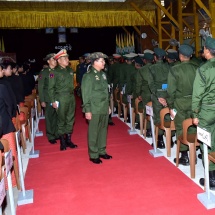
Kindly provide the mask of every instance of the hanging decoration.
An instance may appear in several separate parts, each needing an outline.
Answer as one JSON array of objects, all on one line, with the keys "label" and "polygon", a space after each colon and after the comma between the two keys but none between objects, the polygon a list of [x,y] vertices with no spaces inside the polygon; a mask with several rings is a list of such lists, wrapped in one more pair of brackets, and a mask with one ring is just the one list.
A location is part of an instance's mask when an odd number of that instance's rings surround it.
[{"label": "hanging decoration", "polygon": [[122,55],[130,53],[135,53],[134,37],[134,33],[130,34],[130,33],[126,34],[123,35],[123,34],[116,35],[116,53]]}]

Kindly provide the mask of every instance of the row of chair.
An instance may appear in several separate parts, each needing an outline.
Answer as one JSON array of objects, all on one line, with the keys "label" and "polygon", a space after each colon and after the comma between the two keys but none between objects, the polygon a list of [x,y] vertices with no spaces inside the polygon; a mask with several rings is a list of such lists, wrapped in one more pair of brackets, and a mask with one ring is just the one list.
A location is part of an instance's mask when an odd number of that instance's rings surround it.
[{"label": "row of chair", "polygon": [[[195,178],[195,174],[196,154],[196,147],[200,146],[197,140],[197,135],[195,134],[189,134],[188,131],[189,127],[193,125],[192,118],[187,118],[189,119],[184,120],[182,125],[183,127],[183,134],[178,137],[177,138],[176,162],[176,164],[177,168],[179,164],[180,145],[181,143],[186,145],[189,147],[190,167],[190,174],[191,178]],[[166,141],[166,147],[167,157],[171,157],[171,133],[176,130],[175,125],[173,120],[169,121],[165,121],[165,115],[170,114],[168,106],[167,108],[163,108],[160,112],[160,124],[155,125],[155,140],[157,144],[157,142],[159,129],[161,129],[165,131]],[[150,121],[150,117],[147,114],[145,118],[144,115],[144,109],[139,109],[139,103],[140,101],[137,97],[135,100],[135,106],[132,111],[132,126],[134,129],[135,123],[135,114],[139,114],[140,126],[140,135],[144,135],[144,138],[146,138],[146,132],[147,122]],[[124,121],[127,122],[127,117],[129,106],[122,102],[122,95],[118,96],[119,92],[117,88],[114,92],[114,96],[113,97],[116,102],[117,102],[118,106],[118,117],[120,117],[121,111],[121,107],[123,107]],[[210,161],[215,162],[215,153],[209,153],[208,157]],[[147,106],[152,106],[152,102],[151,101],[147,103]]]}]

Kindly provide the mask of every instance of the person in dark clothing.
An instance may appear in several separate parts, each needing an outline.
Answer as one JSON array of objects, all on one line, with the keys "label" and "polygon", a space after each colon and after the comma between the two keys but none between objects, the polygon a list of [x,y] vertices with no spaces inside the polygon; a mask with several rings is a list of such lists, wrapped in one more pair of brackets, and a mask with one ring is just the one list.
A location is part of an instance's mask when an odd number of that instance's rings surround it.
[{"label": "person in dark clothing", "polygon": [[24,95],[27,96],[31,94],[32,94],[32,90],[34,89],[35,85],[35,81],[34,77],[29,71],[30,68],[28,64],[23,64],[23,73],[22,71],[18,71],[21,73],[21,77],[23,82],[24,90]]},{"label": "person in dark clothing", "polygon": [[8,103],[11,108],[10,113],[10,114],[12,117],[16,117],[16,113],[17,107],[16,98],[11,86],[10,82],[8,82],[7,77],[11,75],[12,73],[11,66],[7,64],[0,64],[1,72],[0,80],[0,84],[1,84],[5,85],[8,91],[8,96],[9,100]]},{"label": "person in dark clothing", "polygon": [[20,65],[14,64],[10,65],[12,66],[12,75],[7,78],[7,81],[9,81],[11,85],[13,91],[15,95],[17,104],[23,103],[24,101],[24,88],[23,84],[22,79],[18,72],[19,66]]}]

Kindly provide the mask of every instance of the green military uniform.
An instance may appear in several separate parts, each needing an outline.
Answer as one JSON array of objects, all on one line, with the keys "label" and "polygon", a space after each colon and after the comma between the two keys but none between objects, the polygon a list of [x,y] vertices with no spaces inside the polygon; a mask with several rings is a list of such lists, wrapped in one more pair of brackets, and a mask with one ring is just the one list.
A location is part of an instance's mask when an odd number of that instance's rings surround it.
[{"label": "green military uniform", "polygon": [[[174,119],[175,124],[176,128],[176,135],[177,137],[182,134],[182,123],[185,119],[190,118],[191,114],[192,93],[193,89],[193,83],[195,78],[197,66],[194,64],[189,60],[188,61],[184,61],[170,68],[170,71],[168,77],[168,90],[167,88],[168,96],[168,100],[167,98],[168,105],[170,109],[176,109],[177,113]],[[185,50],[185,54],[189,56],[189,49],[187,52],[186,48],[190,49],[191,54],[193,50],[189,48],[191,47],[185,45],[181,45],[180,49],[179,47],[179,53],[181,48]],[[181,143],[180,147],[180,151],[187,151],[189,146],[182,144]],[[195,133],[196,129],[195,128],[191,129],[190,127],[190,133]]]},{"label": "green military uniform", "polygon": [[[167,79],[169,71],[169,65],[162,60],[158,60],[157,62],[149,67],[149,71],[148,84],[152,95],[151,95],[153,110],[154,117],[153,115],[154,123],[155,125],[160,123],[160,110],[164,107],[159,103],[158,98],[166,98],[167,96],[167,92],[166,87],[167,83]],[[155,49],[155,53],[157,53],[157,55],[163,57],[165,56],[165,52],[161,49],[157,48]],[[163,135],[163,131],[159,131],[159,135]]]},{"label": "green military uniform", "polygon": [[92,66],[89,70],[83,77],[81,89],[82,89],[83,107],[83,112],[88,113],[92,113],[92,118],[89,122],[88,133],[88,149],[89,155],[91,159],[98,159],[100,155],[106,155],[106,145],[107,133],[108,119],[109,101],[108,84],[106,74],[102,71],[98,71]]},{"label": "green military uniform", "polygon": [[41,103],[44,102],[46,103],[45,112],[46,131],[46,134],[49,141],[55,140],[58,137],[56,133],[57,120],[57,116],[56,111],[51,105],[51,102],[48,91],[49,81],[49,76],[51,71],[52,73],[54,69],[49,68],[45,68],[47,69],[44,69],[40,72],[38,80],[38,86],[39,96]]},{"label": "green military uniform", "polygon": [[[149,61],[141,68],[137,71],[136,76],[136,93],[137,97],[141,96],[142,100],[141,104],[143,109],[144,109],[144,115],[146,118],[146,113],[145,108],[146,104],[151,101],[151,94],[148,83],[149,72],[149,68],[152,64],[153,63],[149,62],[153,60],[153,55],[149,53],[145,54],[145,59]],[[148,130],[150,128],[150,124],[148,122],[147,127]]]},{"label": "green military uniform", "polygon": [[57,110],[57,131],[58,135],[71,134],[73,130],[74,119],[75,107],[74,86],[74,77],[73,70],[69,67],[64,68],[60,66],[57,66],[54,70],[50,72],[49,79],[49,87],[48,87],[51,103],[53,103],[57,100],[59,102],[59,106]]},{"label": "green military uniform", "polygon": [[[215,104],[214,100],[215,94],[215,54],[214,56],[215,50],[215,39],[207,36],[205,43],[204,52],[207,62],[200,67],[197,71],[193,87],[193,97],[192,102],[193,118],[195,118],[194,122],[196,123],[196,117],[198,120],[198,126],[205,129],[211,133],[211,147],[207,150],[210,152],[215,152]],[[210,189],[215,190],[215,165],[212,161],[209,164],[209,183]],[[200,177],[199,183],[203,186],[205,185],[205,179]],[[202,144],[200,144],[201,149],[204,149]]]},{"label": "green military uniform", "polygon": [[[198,126],[202,128],[204,128],[211,133],[211,148],[209,148],[209,152],[215,152],[215,104],[214,100],[215,96],[215,87],[214,89],[215,81],[215,58],[213,58],[209,60],[197,70],[196,76],[193,87],[192,109],[193,111],[193,118],[198,118],[199,122]],[[211,161],[209,165],[209,170],[211,171],[215,170],[215,164]],[[202,143],[201,147],[203,151]]]}]

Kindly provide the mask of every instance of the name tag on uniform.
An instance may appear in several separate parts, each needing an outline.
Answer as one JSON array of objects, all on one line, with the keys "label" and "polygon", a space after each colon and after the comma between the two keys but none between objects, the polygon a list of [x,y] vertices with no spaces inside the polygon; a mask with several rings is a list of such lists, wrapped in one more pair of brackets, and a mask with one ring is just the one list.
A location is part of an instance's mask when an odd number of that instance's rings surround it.
[{"label": "name tag on uniform", "polygon": [[168,86],[168,84],[162,84],[162,90],[166,90]]}]

